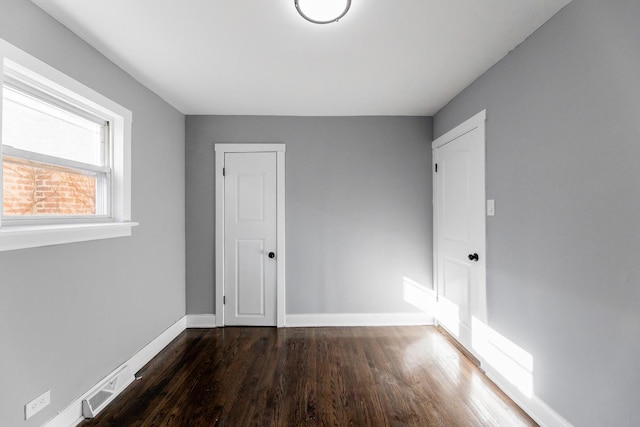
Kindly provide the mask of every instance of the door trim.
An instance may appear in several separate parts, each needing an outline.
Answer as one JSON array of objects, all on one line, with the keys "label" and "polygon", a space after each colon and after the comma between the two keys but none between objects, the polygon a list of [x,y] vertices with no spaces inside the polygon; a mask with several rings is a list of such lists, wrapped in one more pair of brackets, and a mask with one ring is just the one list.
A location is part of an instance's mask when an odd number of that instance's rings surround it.
[{"label": "door trim", "polygon": [[[432,182],[433,226],[433,282],[437,300],[439,301],[440,291],[438,283],[438,226],[439,220],[438,216],[437,193],[437,179],[435,169],[435,165],[437,162],[436,150],[445,145],[476,129],[480,129],[483,138],[482,143],[484,147],[482,161],[484,165],[485,175],[485,184],[482,190],[482,198],[485,202],[485,211],[482,234],[483,234],[484,256],[485,260],[489,259],[488,258],[486,239],[486,136],[485,128],[486,110],[483,110],[467,120],[433,141],[432,146]],[[486,285],[486,261],[485,261],[483,271],[481,273],[481,288],[483,291],[481,313],[478,313],[480,321],[488,324]],[[473,348],[467,348],[471,353],[482,361],[482,359]],[[436,325],[440,324],[439,320],[436,316]]]},{"label": "door trim", "polygon": [[225,153],[276,152],[276,234],[277,238],[276,251],[276,307],[277,327],[285,327],[285,263],[286,259],[285,248],[285,160],[286,144],[271,143],[267,144],[249,143],[228,143],[220,144],[216,143],[215,148],[215,264],[215,319],[217,327],[224,327],[224,308],[223,304],[224,290],[224,244],[225,238],[224,231],[225,227],[224,214],[225,207],[224,202],[225,189],[223,175]]},{"label": "door trim", "polygon": [[484,128],[486,117],[486,110],[483,110],[438,138],[432,142],[432,150],[440,147],[479,127]]}]

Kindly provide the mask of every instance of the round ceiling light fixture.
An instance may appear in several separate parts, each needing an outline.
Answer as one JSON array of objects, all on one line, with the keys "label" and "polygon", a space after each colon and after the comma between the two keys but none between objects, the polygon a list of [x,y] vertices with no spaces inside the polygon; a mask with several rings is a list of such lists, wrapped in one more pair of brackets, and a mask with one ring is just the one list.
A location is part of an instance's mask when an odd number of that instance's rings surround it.
[{"label": "round ceiling light fixture", "polygon": [[306,20],[316,24],[326,24],[336,22],[344,16],[349,10],[351,4],[351,0],[294,0],[297,11]]}]

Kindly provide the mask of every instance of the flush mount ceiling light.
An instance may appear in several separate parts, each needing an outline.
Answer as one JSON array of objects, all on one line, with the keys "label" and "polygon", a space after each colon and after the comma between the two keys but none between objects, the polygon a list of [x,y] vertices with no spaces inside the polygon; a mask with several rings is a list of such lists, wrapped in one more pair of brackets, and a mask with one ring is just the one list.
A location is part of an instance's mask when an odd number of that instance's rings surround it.
[{"label": "flush mount ceiling light", "polygon": [[306,20],[316,24],[326,24],[336,22],[344,16],[348,11],[351,4],[351,0],[295,0],[295,6],[299,14]]}]

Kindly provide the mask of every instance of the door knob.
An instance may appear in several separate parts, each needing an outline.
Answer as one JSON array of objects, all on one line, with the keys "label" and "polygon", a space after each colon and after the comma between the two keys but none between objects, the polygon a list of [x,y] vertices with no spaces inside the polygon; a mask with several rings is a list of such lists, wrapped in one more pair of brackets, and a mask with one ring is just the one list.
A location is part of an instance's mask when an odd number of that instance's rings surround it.
[{"label": "door knob", "polygon": [[272,259],[273,258],[275,258],[275,253],[273,252],[269,252],[268,255],[268,257]]},{"label": "door knob", "polygon": [[479,257],[477,253],[472,253],[474,254],[469,254],[468,257],[470,261],[473,261],[477,262],[479,259]]}]

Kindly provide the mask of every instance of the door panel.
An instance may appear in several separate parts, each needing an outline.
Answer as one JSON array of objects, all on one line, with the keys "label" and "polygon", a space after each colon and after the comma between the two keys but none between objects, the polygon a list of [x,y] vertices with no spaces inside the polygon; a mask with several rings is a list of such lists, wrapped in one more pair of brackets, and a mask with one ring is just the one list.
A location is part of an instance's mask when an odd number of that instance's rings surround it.
[{"label": "door panel", "polygon": [[225,238],[224,281],[226,302],[224,316],[226,325],[268,326],[276,326],[276,258],[269,258],[268,253],[276,251],[276,153],[225,153]]},{"label": "door panel", "polygon": [[469,151],[462,149],[443,150],[441,163],[442,177],[442,203],[443,215],[442,219],[443,231],[443,239],[450,241],[457,241],[461,243],[468,243],[470,239],[469,208],[470,201],[469,186]]},{"label": "door panel", "polygon": [[250,316],[264,316],[265,312],[265,297],[264,293],[265,289],[264,264],[265,243],[264,239],[255,240],[245,239],[238,239],[236,242],[236,252],[237,280],[235,288],[236,293],[235,297],[236,303],[235,312],[237,317]]},{"label": "door panel", "polygon": [[265,186],[263,173],[257,174],[245,174],[237,176],[237,203],[236,222],[249,221],[264,221],[264,198]]},{"label": "door panel", "polygon": [[469,300],[470,268],[468,263],[446,258],[444,261],[443,296],[460,308],[460,321],[466,325],[470,323],[468,318],[469,308]]}]

